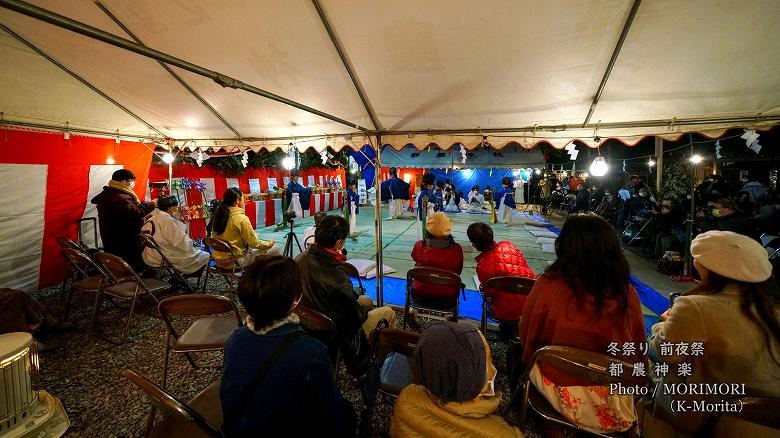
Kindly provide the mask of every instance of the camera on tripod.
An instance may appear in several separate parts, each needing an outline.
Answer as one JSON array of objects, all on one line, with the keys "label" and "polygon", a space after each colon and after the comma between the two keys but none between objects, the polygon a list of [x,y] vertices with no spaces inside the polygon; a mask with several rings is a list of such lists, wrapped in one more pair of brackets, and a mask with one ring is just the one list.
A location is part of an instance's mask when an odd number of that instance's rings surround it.
[{"label": "camera on tripod", "polygon": [[284,220],[288,222],[293,222],[294,220],[297,216],[295,212],[293,211],[288,211],[283,214],[283,216]]}]

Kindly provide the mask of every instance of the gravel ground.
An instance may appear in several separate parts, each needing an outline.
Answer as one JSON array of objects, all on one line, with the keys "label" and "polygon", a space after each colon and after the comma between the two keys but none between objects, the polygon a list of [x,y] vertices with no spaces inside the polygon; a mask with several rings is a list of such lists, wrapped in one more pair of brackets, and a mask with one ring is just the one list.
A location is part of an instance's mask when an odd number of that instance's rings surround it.
[{"label": "gravel ground", "polygon": [[[133,317],[129,340],[121,345],[114,345],[90,333],[89,326],[93,297],[76,295],[70,318],[77,326],[76,330],[55,335],[43,340],[60,344],[61,348],[41,355],[42,370],[38,377],[39,384],[62,401],[71,422],[67,437],[141,437],[150,405],[140,390],[120,375],[121,370],[131,368],[159,383],[161,376],[166,330],[163,322],[152,314],[154,307],[151,302],[144,303],[139,313]],[[193,369],[181,355],[172,355],[168,379],[168,390],[179,399],[188,400],[221,376],[221,370],[214,368]],[[127,305],[105,302],[103,308],[99,325],[110,336],[117,337],[123,328],[128,309]],[[489,336],[494,362],[499,370],[496,385],[504,394],[505,404],[510,394],[504,367],[506,350],[503,343]],[[58,286],[35,292],[36,296],[51,315],[59,319],[65,306]],[[392,402],[380,399],[372,421],[375,436],[386,436],[392,414]],[[356,380],[348,375],[342,367],[339,373],[339,383],[347,398],[356,406],[360,406],[361,398]],[[220,365],[222,358],[220,353],[208,353],[195,356],[200,365]],[[541,436],[533,416],[522,428],[526,436]],[[420,322],[423,327],[430,325],[431,321],[421,316]],[[215,282],[210,282],[210,286],[221,287]],[[214,291],[213,293],[229,293],[226,291]],[[398,319],[402,324],[402,313]],[[517,420],[510,414],[510,420]]]}]

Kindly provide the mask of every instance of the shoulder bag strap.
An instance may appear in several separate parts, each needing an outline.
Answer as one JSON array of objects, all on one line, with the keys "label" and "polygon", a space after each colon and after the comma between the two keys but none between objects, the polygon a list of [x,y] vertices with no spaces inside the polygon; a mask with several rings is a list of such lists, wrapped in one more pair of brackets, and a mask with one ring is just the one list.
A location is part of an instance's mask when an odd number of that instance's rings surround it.
[{"label": "shoulder bag strap", "polygon": [[277,361],[284,351],[297,339],[305,334],[302,330],[295,330],[284,337],[268,357],[257,370],[251,381],[241,391],[236,401],[231,408],[224,413],[223,420],[223,424],[230,424],[236,417],[240,413],[244,410],[246,404],[256,388]]}]

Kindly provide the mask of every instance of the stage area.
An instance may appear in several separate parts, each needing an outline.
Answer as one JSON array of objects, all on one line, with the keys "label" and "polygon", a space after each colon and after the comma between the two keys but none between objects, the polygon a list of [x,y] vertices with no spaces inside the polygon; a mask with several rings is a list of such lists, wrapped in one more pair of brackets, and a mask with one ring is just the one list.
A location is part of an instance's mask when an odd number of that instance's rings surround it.
[{"label": "stage area", "polygon": [[[388,210],[385,205],[382,210],[383,246],[383,263],[397,271],[386,275],[383,283],[385,303],[403,307],[405,298],[405,284],[406,272],[414,266],[411,251],[417,239],[415,216],[410,213],[403,219],[387,220]],[[538,275],[556,258],[554,253],[544,252],[536,237],[527,230],[525,226],[547,227],[556,234],[563,220],[556,217],[549,218],[530,213],[515,212],[512,225],[491,224],[497,241],[508,240],[516,244],[523,253],[534,272]],[[465,303],[461,298],[460,313],[462,317],[477,320],[481,319],[481,299],[474,281],[476,251],[471,247],[466,234],[467,225],[477,221],[490,222],[489,214],[447,213],[453,225],[452,235],[463,248],[464,256],[464,267],[461,278],[467,289]],[[669,284],[662,281],[655,274],[649,261],[627,254],[632,267],[633,283],[639,294],[645,316],[646,325],[648,329],[668,306],[668,294],[676,290],[669,290]],[[357,218],[357,238],[347,240],[348,258],[355,258],[375,260],[374,208],[362,207]],[[275,238],[280,248],[284,247],[287,230],[278,230],[274,227],[267,227],[256,230],[261,239]],[[309,217],[296,222],[295,232],[302,246],[304,229],[313,225],[313,219]],[[362,282],[369,295],[376,300],[376,280],[363,278]],[[294,256],[300,252],[294,244]]]}]

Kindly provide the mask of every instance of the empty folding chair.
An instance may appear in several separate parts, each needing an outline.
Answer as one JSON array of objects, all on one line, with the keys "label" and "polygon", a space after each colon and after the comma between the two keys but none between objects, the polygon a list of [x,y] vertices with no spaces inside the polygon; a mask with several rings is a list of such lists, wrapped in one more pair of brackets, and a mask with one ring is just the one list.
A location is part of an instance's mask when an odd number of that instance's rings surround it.
[{"label": "empty folding chair", "polygon": [[213,383],[198,394],[188,403],[183,403],[145,377],[133,370],[123,370],[122,375],[140,388],[150,399],[153,405],[163,413],[163,420],[153,427],[151,423],[147,423],[144,436],[157,438],[180,437],[194,438],[207,437],[224,437],[219,428],[222,422],[222,413],[219,395],[219,381]]},{"label": "empty folding chair", "polygon": [[[242,326],[243,322],[236,306],[232,301],[224,297],[194,294],[166,298],[159,303],[158,307],[160,315],[166,325],[168,333],[166,340],[163,369],[162,388],[166,387],[170,353],[178,353],[185,354],[186,358],[194,368],[198,368],[190,353],[216,351],[222,351],[228,338],[234,331]],[[178,317],[199,317],[183,331],[177,329],[174,320]]]},{"label": "empty folding chair", "polygon": [[131,302],[130,308],[122,340],[126,340],[129,334],[130,325],[138,298],[142,296],[150,296],[159,304],[156,294],[169,291],[171,287],[169,283],[152,278],[142,278],[123,260],[119,257],[108,253],[99,253],[95,255],[103,270],[113,279],[113,284],[104,288],[97,294],[93,316],[92,327],[95,331],[98,322],[100,310],[104,296],[108,295],[117,299]]},{"label": "empty folding chair", "polygon": [[69,266],[73,273],[64,313],[63,320],[68,319],[75,291],[92,294],[96,296],[100,294],[103,288],[107,285],[113,284],[111,278],[99,268],[95,262],[82,251],[71,248],[65,248],[61,251],[68,261]]}]

